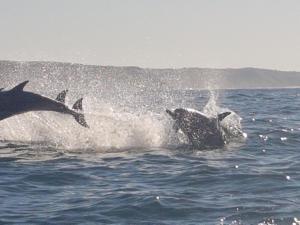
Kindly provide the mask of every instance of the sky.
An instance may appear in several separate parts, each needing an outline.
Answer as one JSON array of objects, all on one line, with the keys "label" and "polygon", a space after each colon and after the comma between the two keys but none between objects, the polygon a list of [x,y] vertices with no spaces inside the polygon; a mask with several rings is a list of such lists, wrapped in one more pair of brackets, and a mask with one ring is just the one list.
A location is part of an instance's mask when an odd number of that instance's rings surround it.
[{"label": "sky", "polygon": [[101,65],[128,66],[135,66],[151,68],[176,68],[189,67],[230,68],[253,67],[284,70],[300,71],[300,0],[294,0],[25,0],[0,0],[0,60],[39,61],[57,61]]}]

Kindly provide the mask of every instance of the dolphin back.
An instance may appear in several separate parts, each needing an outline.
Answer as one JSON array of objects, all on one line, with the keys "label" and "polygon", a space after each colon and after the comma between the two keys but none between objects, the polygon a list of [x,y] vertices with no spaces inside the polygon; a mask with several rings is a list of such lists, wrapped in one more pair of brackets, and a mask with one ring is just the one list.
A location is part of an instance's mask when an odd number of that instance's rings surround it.
[{"label": "dolphin back", "polygon": [[84,114],[79,111],[82,111],[82,98],[80,99],[74,104],[73,109],[68,108],[65,104],[65,98],[68,91],[69,90],[65,90],[59,94],[55,100],[49,98],[32,92],[28,92],[24,91],[24,87],[26,86],[29,81],[24,81],[8,91],[3,91],[0,89],[1,93],[0,98],[0,120],[2,120],[13,116],[31,111],[52,111],[60,113],[72,115],[79,124],[84,127],[89,127],[85,120]]},{"label": "dolphin back", "polygon": [[209,117],[201,112],[193,109],[183,108],[179,108],[172,111],[167,109],[166,111],[175,121],[174,127],[178,127],[174,130],[176,131],[179,129],[186,135],[193,146],[200,149],[205,148],[216,148],[221,147],[225,144],[225,140],[223,136],[222,129],[219,124],[224,118],[231,114],[231,112],[226,112],[218,115],[218,117],[214,118]]}]

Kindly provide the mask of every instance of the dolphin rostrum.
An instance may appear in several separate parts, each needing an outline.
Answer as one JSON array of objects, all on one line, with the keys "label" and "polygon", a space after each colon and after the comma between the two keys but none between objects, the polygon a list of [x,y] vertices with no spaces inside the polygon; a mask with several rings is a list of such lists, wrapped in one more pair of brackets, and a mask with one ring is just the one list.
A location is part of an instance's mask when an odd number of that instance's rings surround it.
[{"label": "dolphin rostrum", "polygon": [[72,115],[78,123],[84,127],[89,127],[85,120],[84,115],[77,110],[82,110],[82,98],[76,101],[71,109],[64,104],[66,95],[68,91],[65,90],[59,94],[55,100],[45,97],[35,93],[29,92],[23,90],[25,86],[29,81],[24,82],[11,89],[12,90],[4,91],[0,88],[0,121],[13,116],[31,111],[52,111],[60,113]]},{"label": "dolphin rostrum", "polygon": [[196,110],[182,108],[178,108],[173,111],[167,109],[166,111],[172,118],[175,122],[174,127],[176,131],[180,130],[186,135],[188,139],[195,148],[216,148],[224,146],[226,142],[223,129],[220,123],[224,118],[231,114],[231,112],[227,112],[220,114],[215,118],[211,118]]}]

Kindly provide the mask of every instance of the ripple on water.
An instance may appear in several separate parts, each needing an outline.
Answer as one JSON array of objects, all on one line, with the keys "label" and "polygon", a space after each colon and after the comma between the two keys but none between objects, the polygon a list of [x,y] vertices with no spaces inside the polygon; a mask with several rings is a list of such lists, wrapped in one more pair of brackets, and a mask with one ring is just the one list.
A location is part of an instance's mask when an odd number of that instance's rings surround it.
[{"label": "ripple on water", "polygon": [[[74,148],[65,148],[60,144],[64,139],[56,133],[59,140],[56,145],[50,137],[50,143],[36,140],[26,140],[31,138],[25,135],[25,140],[4,141],[0,142],[0,223],[5,224],[176,224],[205,224],[209,225],[222,224],[274,224],[278,225],[299,224],[300,186],[300,157],[299,153],[300,135],[300,116],[297,98],[286,98],[282,96],[297,96],[298,89],[285,90],[230,90],[220,94],[224,96],[218,104],[229,107],[242,117],[242,131],[248,136],[244,141],[233,141],[221,149],[206,151],[191,149],[165,138],[164,127],[170,128],[163,114],[150,114],[139,121],[139,116],[130,117],[129,112],[126,118],[113,111],[107,114],[119,115],[122,121],[117,124],[122,132],[115,127],[113,118],[109,117],[103,127],[99,126],[93,137],[90,132],[87,140],[78,130],[74,131],[74,136],[66,141],[78,141]],[[177,91],[174,95],[179,100],[170,107],[180,105],[188,107],[205,105],[207,93],[198,91],[186,92]],[[34,134],[38,136],[48,135],[46,127],[40,126]],[[13,132],[16,128],[6,131],[7,137],[16,137],[22,133]],[[25,123],[29,124],[26,118],[19,119],[18,125]],[[115,143],[117,137],[120,145],[111,147],[106,144]],[[89,141],[93,142],[90,146],[80,145]],[[127,130],[127,124],[135,124]],[[120,142],[131,145],[123,147]],[[126,134],[127,139],[122,139],[122,134]],[[60,132],[67,132],[63,127]]]}]

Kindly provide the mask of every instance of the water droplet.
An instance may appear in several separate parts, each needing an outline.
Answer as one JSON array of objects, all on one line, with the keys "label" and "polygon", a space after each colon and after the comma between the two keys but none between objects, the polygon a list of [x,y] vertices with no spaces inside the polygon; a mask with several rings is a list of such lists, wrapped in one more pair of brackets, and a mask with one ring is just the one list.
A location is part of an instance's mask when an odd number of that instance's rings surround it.
[{"label": "water droplet", "polygon": [[156,200],[160,200],[160,197],[158,196],[156,196]]},{"label": "water droplet", "polygon": [[259,135],[259,137],[265,141],[266,141],[270,138],[266,135]]},{"label": "water droplet", "polygon": [[220,225],[224,225],[224,222],[226,218],[224,217],[225,218],[221,218],[220,221]]},{"label": "water droplet", "polygon": [[281,139],[280,137],[281,141],[286,141],[287,139],[287,137],[281,137]]},{"label": "water droplet", "polygon": [[288,180],[292,179],[290,177],[290,176],[287,175],[286,178]]},{"label": "water droplet", "polygon": [[238,168],[240,167],[237,165],[235,165],[236,170]]}]

